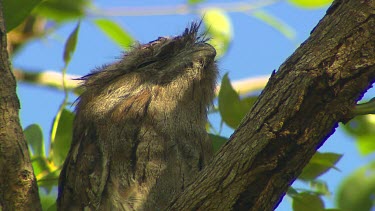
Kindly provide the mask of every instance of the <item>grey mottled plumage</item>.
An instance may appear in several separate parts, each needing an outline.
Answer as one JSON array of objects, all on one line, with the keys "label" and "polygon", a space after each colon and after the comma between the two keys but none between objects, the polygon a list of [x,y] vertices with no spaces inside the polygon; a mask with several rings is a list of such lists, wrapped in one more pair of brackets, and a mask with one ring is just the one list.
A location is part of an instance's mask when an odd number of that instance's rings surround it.
[{"label": "grey mottled plumage", "polygon": [[59,210],[163,210],[173,198],[187,186],[212,156],[212,148],[205,130],[207,107],[213,100],[217,69],[214,59],[216,53],[214,48],[206,43],[205,38],[198,35],[199,24],[193,23],[182,35],[168,38],[162,37],[147,44],[137,46],[116,63],[108,65],[84,77],[84,91],[77,104],[74,124],[73,141],[59,178],[59,191],[57,205]]}]

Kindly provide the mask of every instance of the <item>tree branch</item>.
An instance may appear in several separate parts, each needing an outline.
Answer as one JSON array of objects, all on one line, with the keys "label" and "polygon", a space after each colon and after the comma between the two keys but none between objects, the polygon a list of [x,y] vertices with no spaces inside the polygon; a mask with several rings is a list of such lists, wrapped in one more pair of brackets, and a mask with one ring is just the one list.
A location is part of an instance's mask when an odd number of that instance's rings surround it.
[{"label": "tree branch", "polygon": [[356,102],[371,85],[375,79],[375,0],[336,0],[307,40],[281,66],[277,72],[273,74],[264,90],[251,110],[231,137],[229,142],[220,150],[211,163],[183,193],[172,202],[169,210],[273,210],[279,203],[290,185],[297,177],[316,151],[334,131],[337,126],[353,108]]},{"label": "tree branch", "polygon": [[183,15],[195,13],[201,14],[208,9],[213,8],[219,8],[224,10],[227,12],[240,12],[245,13],[271,5],[281,0],[256,0],[254,1],[245,1],[225,3],[205,4],[192,5],[182,4],[178,5],[168,6],[130,7],[119,7],[103,9],[98,9],[89,11],[89,15],[96,17],[97,16],[145,16],[168,15]]},{"label": "tree branch", "polygon": [[[42,86],[44,86],[61,90],[63,90],[63,88],[62,81],[63,81],[61,72],[47,70],[38,72],[32,71],[27,71],[19,69],[13,69],[14,76],[15,76],[18,82],[22,82],[30,84],[34,84]],[[75,80],[73,79],[78,79],[83,76],[73,75],[67,75],[66,78],[67,78],[66,83],[66,89],[71,90],[76,88],[79,86],[80,82],[79,80]]]},{"label": "tree branch", "polygon": [[41,210],[41,206],[35,177],[30,160],[28,149],[23,133],[18,116],[20,105],[16,93],[16,81],[10,69],[9,59],[7,50],[6,33],[4,24],[2,4],[0,0],[0,76],[0,160],[0,210]]},{"label": "tree branch", "polygon": [[[29,71],[18,69],[13,69],[14,76],[16,77],[17,81],[26,83],[39,85],[57,89],[62,90],[62,75],[60,72],[52,71],[43,71],[37,72],[33,71]],[[247,78],[235,81],[232,81],[232,85],[235,90],[241,95],[261,90],[264,88],[268,81],[269,77],[268,75],[263,75],[265,76],[260,76]],[[77,79],[83,77],[78,75],[67,75],[68,80],[66,82],[66,89],[71,90],[76,89],[79,85],[81,81],[72,79]],[[220,89],[220,84],[216,89],[216,94],[218,94]]]}]

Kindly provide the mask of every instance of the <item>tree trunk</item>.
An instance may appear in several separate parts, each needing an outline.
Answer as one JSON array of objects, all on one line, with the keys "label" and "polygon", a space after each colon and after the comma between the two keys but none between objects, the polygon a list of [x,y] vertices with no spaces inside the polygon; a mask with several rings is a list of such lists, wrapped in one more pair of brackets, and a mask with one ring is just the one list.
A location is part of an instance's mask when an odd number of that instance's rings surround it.
[{"label": "tree trunk", "polygon": [[212,163],[199,175],[197,180],[184,191],[170,206],[169,210],[275,210],[288,188],[297,177],[315,152],[334,131],[340,121],[344,121],[356,103],[370,86],[375,79],[375,0],[336,0],[307,40],[281,66],[277,72],[273,73],[266,87],[251,110],[231,137],[229,142],[223,147],[215,157]]},{"label": "tree trunk", "polygon": [[10,70],[10,65],[7,50],[6,33],[2,11],[2,2],[0,1],[0,82],[0,210],[41,210],[41,208],[36,180],[31,163],[27,145],[23,134],[18,115],[20,106],[16,93],[16,81]]},{"label": "tree trunk", "polygon": [[[197,180],[184,191],[170,206],[170,210],[272,210],[278,205],[290,184],[295,180],[314,153],[334,131],[340,121],[346,120],[355,103],[371,85],[375,78],[375,0],[336,0],[327,12],[326,16],[313,31],[309,39],[299,47],[293,55],[272,75],[268,84],[249,114],[244,119],[229,141],[220,151],[209,166],[199,175]],[[10,71],[6,46],[6,34],[3,20],[0,13],[0,34],[1,38],[0,67],[1,74],[0,81],[0,206],[3,210],[40,210],[40,206],[35,178],[32,169],[26,143],[22,134],[18,116],[19,103],[15,91],[16,83]]]}]

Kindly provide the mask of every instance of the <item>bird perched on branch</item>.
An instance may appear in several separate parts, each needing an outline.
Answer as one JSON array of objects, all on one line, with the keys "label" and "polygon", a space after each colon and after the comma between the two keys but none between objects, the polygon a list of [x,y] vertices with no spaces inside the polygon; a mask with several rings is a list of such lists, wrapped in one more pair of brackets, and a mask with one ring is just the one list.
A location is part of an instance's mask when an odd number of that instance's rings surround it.
[{"label": "bird perched on branch", "polygon": [[212,102],[218,70],[214,60],[216,51],[199,32],[200,23],[194,23],[179,36],[173,37],[161,37],[149,43],[135,47],[117,62],[103,67],[82,78],[84,91],[77,102],[72,144],[60,175],[57,205],[59,210],[163,210],[175,196],[186,188],[200,170],[205,166],[212,156],[212,147],[205,129],[208,105]]}]

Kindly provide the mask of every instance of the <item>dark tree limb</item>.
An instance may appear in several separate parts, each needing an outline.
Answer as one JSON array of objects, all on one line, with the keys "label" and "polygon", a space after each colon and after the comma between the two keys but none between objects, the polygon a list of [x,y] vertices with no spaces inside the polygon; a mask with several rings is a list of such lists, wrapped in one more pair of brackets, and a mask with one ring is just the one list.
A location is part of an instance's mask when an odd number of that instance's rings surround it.
[{"label": "dark tree limb", "polygon": [[16,81],[10,69],[9,59],[7,50],[6,33],[2,11],[3,11],[1,1],[0,2],[0,210],[41,210],[41,208],[36,180],[30,160],[28,149],[19,120],[19,112],[20,106],[18,98],[16,94]]},{"label": "dark tree limb", "polygon": [[375,80],[375,0],[336,0],[307,40],[281,66],[277,72],[272,75],[269,82],[257,101],[228,142],[218,153],[211,164],[198,176],[197,180],[184,191],[170,206],[170,210],[272,210],[278,205],[290,185],[297,177],[316,151],[334,131],[340,121],[345,121],[355,104]]}]

